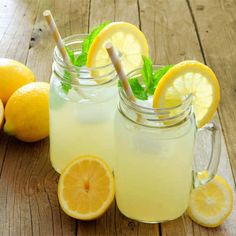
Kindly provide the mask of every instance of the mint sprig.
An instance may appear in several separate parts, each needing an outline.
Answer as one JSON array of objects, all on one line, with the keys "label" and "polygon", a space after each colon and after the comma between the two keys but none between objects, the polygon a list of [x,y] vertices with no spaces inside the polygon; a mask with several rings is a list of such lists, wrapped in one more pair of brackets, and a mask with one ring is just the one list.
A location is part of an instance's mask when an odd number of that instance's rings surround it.
[{"label": "mint sprig", "polygon": [[[141,71],[143,83],[141,85],[140,80],[141,79],[135,78],[127,78],[133,93],[136,98],[142,100],[147,100],[149,95],[153,95],[158,84],[161,79],[166,73],[173,65],[167,65],[158,69],[155,71],[153,71],[153,64],[150,58],[146,57],[147,56],[142,56],[143,62],[143,66]],[[120,88],[121,87],[121,83],[119,83]]]},{"label": "mint sprig", "polygon": [[[109,24],[111,23],[111,21],[107,21],[97,26],[99,27],[94,28],[90,34],[85,38],[82,44],[82,49],[80,54],[76,57],[74,51],[70,50],[67,46],[66,48],[68,55],[72,64],[75,66],[81,67],[86,65],[88,52],[93,41],[96,37],[101,31],[101,30]],[[72,86],[71,87],[72,78],[70,73],[68,72],[70,71],[65,70],[64,73],[63,77],[64,81],[61,82],[62,88],[67,94],[69,90],[70,90]]]}]

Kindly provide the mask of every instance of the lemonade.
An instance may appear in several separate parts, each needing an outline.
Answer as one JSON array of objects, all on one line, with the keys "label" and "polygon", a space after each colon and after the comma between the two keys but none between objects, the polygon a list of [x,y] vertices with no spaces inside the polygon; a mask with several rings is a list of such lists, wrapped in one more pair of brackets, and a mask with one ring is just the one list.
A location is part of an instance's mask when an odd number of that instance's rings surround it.
[{"label": "lemonade", "polygon": [[[164,125],[161,129],[157,127],[157,121],[153,121],[153,125],[147,123],[143,120],[141,125],[134,122],[123,106],[117,113],[115,125],[117,156],[115,175],[116,185],[116,198],[118,206],[122,213],[128,217],[141,221],[148,222],[159,222],[174,219],[183,214],[188,205],[192,182],[192,171],[193,151],[194,137],[196,129],[195,123],[192,114],[189,114],[180,125],[176,124],[172,128]],[[130,118],[129,120],[125,118],[123,111]],[[143,119],[149,118],[143,115]]]},{"label": "lemonade", "polygon": [[55,170],[60,173],[70,161],[76,157],[83,155],[93,155],[101,158],[113,169],[114,148],[113,133],[113,123],[118,95],[116,74],[104,46],[106,42],[111,41],[115,46],[123,62],[127,72],[142,65],[141,54],[148,55],[148,47],[146,39],[142,32],[135,26],[131,24],[123,22],[108,22],[103,23],[91,31],[90,35],[74,35],[63,40],[65,44],[70,63],[66,63],[62,58],[58,48],[56,48],[54,54],[53,73],[51,78],[50,95],[50,155],[52,164]]},{"label": "lemonade", "polygon": [[[117,77],[111,64],[98,68],[91,69],[84,67],[75,67],[76,71],[76,80],[72,81],[67,81],[64,79],[65,75],[65,68],[59,53],[56,48],[54,55],[53,73],[51,78],[50,93],[50,156],[52,165],[56,171],[60,173],[71,160],[82,155],[94,155],[101,158],[113,169],[114,146],[113,145],[113,120],[118,96],[117,87]],[[79,55],[81,49],[81,45],[85,36],[83,35],[69,36],[65,41],[74,52]]]},{"label": "lemonade", "polygon": [[[207,73],[208,69],[203,66],[203,72],[206,74],[201,75],[201,67],[200,63],[191,61],[189,68],[187,63],[173,66],[171,65],[162,67],[152,66],[150,59],[143,57],[144,63],[143,67],[135,70],[128,74],[128,80],[133,92],[136,97],[134,101],[128,98],[129,92],[120,88],[120,98],[115,120],[115,135],[116,157],[115,170],[116,196],[116,201],[119,209],[125,216],[139,221],[151,223],[172,220],[182,215],[186,210],[189,204],[190,194],[193,187],[204,184],[212,178],[216,172],[219,163],[220,147],[220,138],[219,131],[216,126],[212,123],[198,130],[197,125],[202,125],[212,117],[216,101],[208,102],[205,105],[200,103],[205,95],[210,101],[210,97],[217,94],[217,86],[214,87],[215,79],[207,76],[212,73]],[[199,132],[210,132],[212,139],[212,151],[207,169],[209,175],[202,179],[199,179],[197,173],[193,172],[194,147],[196,140],[196,133]],[[189,83],[194,80],[189,76],[190,72],[194,78],[194,73],[197,73],[198,78],[203,84]],[[206,119],[199,113],[200,107],[205,111],[209,107],[212,109],[205,115]],[[178,69],[178,73],[173,73],[182,65],[186,66],[183,71],[188,77],[181,75],[182,71]],[[159,107],[163,102],[166,106],[168,100],[168,106]],[[187,89],[188,84],[190,93],[184,93]],[[163,94],[162,97],[158,97],[160,93],[159,88]],[[199,91],[206,91],[200,96]],[[153,109],[153,105],[158,105],[158,107]],[[160,81],[156,88],[153,86]],[[205,88],[203,83],[208,84]],[[198,112],[194,112],[197,107]],[[192,72],[192,65],[194,68]]]},{"label": "lemonade", "polygon": [[60,81],[53,79],[51,83],[50,100],[50,153],[52,165],[56,171],[60,173],[69,162],[75,157],[83,155],[95,155],[103,158],[110,167],[113,168],[113,159],[114,153],[113,138],[113,120],[117,99],[117,93],[116,82],[115,80],[105,85],[93,85],[99,87],[97,88],[84,87],[82,91],[89,96],[84,100],[75,90],[71,90],[67,95],[60,91]]}]

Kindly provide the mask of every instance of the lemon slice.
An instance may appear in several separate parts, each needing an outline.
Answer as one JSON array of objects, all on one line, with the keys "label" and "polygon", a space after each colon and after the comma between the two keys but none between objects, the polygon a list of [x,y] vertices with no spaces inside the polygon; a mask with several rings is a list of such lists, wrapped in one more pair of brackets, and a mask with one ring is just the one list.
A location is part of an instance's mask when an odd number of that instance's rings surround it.
[{"label": "lemon slice", "polygon": [[169,107],[179,105],[189,94],[193,94],[193,109],[195,114],[198,127],[201,127],[205,124],[209,122],[212,118],[217,109],[219,103],[220,97],[220,89],[218,81],[213,71],[207,66],[197,61],[184,61],[177,64],[170,69],[162,78],[158,84],[153,97],[153,108],[164,107]]},{"label": "lemon slice", "polygon": [[1,129],[4,119],[4,109],[3,104],[0,98],[0,129]]},{"label": "lemon slice", "polygon": [[74,218],[84,220],[91,220],[96,218],[102,215],[110,205],[114,198],[114,179],[111,171],[107,165],[100,159],[96,157],[90,156],[82,156],[72,161],[65,169],[61,175],[59,180],[58,191],[58,196],[60,204],[65,213]]},{"label": "lemon slice", "polygon": [[211,181],[205,185],[199,187],[193,190],[191,194],[189,206],[188,210],[188,214],[192,220],[199,224],[203,226],[210,227],[216,227],[222,224],[230,214],[232,210],[233,206],[233,193],[231,188],[226,180],[219,176],[215,176],[215,178]]},{"label": "lemon slice", "polygon": [[[111,63],[110,59],[104,45],[108,42],[111,42],[114,47],[118,50],[121,55],[122,64],[126,73],[130,72],[143,64],[142,59],[142,55],[148,56],[148,44],[146,39],[143,33],[135,26],[129,23],[123,22],[113,22],[105,27],[96,37],[92,43],[88,52],[87,61],[86,66],[92,68],[99,67],[107,65]],[[105,69],[99,70],[94,71],[97,77],[104,75],[106,73]]]}]

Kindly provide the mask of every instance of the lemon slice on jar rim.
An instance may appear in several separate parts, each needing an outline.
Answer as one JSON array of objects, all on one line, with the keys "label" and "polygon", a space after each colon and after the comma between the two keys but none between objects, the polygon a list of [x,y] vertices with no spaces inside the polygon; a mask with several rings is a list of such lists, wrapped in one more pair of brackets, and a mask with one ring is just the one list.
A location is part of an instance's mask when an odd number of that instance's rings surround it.
[{"label": "lemon slice on jar rim", "polygon": [[184,61],[175,65],[163,76],[158,84],[154,93],[153,100],[153,108],[166,107],[170,107],[175,106],[181,104],[186,97],[192,94],[192,104],[196,119],[197,125],[199,127],[201,127],[210,121],[214,115],[217,109],[220,99],[220,87],[217,79],[213,71],[207,66],[197,61]]},{"label": "lemon slice on jar rim", "polygon": [[[106,75],[112,69],[108,67],[102,68],[105,65],[111,64],[111,61],[105,47],[106,42],[110,42],[119,53],[121,55],[123,67],[126,73],[127,73],[143,65],[142,59],[142,55],[148,56],[148,44],[146,39],[144,35],[135,25],[125,22],[113,22],[106,26],[96,37],[93,41],[89,49],[88,53],[86,66],[90,68],[96,68],[100,67],[101,69],[91,71],[91,75],[95,78],[99,78],[103,75]],[[96,79],[96,82],[104,82],[104,79]],[[110,80],[105,78],[105,81]]]}]

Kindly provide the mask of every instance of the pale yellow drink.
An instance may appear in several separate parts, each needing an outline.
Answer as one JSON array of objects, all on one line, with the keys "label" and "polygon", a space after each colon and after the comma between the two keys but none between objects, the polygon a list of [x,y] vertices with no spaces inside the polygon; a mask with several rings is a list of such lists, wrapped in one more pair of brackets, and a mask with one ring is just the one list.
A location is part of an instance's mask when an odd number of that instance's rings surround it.
[{"label": "pale yellow drink", "polygon": [[[95,96],[88,100],[81,99],[75,91],[71,91],[70,101],[66,100],[66,98],[61,97],[60,105],[55,106],[52,101],[50,108],[50,150],[51,162],[55,170],[60,173],[67,164],[74,158],[83,155],[92,155],[100,157],[113,169],[114,148],[113,143],[113,122],[115,109],[117,100],[115,95],[116,93],[116,85],[101,89],[101,94],[96,94],[96,90],[84,90]],[[59,94],[52,94],[56,91],[51,90],[51,97],[55,96],[59,96]]]},{"label": "pale yellow drink", "polygon": [[159,222],[174,219],[182,215],[187,208],[192,184],[192,173],[193,151],[194,138],[196,129],[193,115],[186,112],[185,117],[180,117],[175,120],[163,122],[154,121],[155,117],[154,113],[148,115],[145,113],[150,111],[142,111],[142,120],[138,121],[133,110],[122,102],[116,116],[115,125],[116,149],[117,153],[116,158],[115,174],[116,188],[116,201],[121,212],[128,217],[141,221],[148,222]]},{"label": "pale yellow drink", "polygon": [[[92,69],[84,67],[74,69],[79,72],[74,75],[76,79],[68,82],[63,77],[66,69],[68,70],[58,56],[56,50],[54,54],[53,73],[51,78],[50,91],[50,157],[53,168],[60,173],[71,160],[79,156],[88,155],[96,156],[102,158],[113,170],[114,154],[114,134],[113,136],[114,117],[118,96],[116,75],[112,65],[103,66],[102,68],[94,68]],[[73,50],[80,50],[82,41],[81,35],[76,35],[65,39]]]}]

